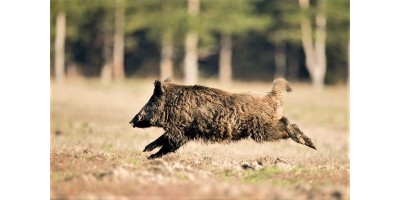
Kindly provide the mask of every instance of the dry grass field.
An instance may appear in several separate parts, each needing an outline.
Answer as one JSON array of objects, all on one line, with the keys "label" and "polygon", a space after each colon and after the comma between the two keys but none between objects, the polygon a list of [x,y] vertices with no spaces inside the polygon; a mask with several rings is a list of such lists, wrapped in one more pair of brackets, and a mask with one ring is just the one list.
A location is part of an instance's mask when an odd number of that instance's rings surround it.
[{"label": "dry grass field", "polygon": [[[324,91],[314,92],[307,84],[292,84],[293,92],[285,96],[285,112],[291,122],[298,124],[305,134],[314,140],[317,151],[289,140],[259,144],[249,139],[230,144],[215,144],[209,145],[191,142],[177,151],[160,159],[150,160],[145,159],[152,153],[142,153],[144,147],[164,132],[157,128],[133,129],[129,122],[148,100],[153,92],[153,79],[131,79],[122,83],[105,86],[101,85],[98,80],[70,81],[63,85],[51,84],[51,98],[50,169],[51,199],[349,199],[350,188],[349,131],[349,89],[346,85],[327,87]],[[228,88],[224,88],[214,81],[202,81],[200,84],[233,92],[256,92],[263,93],[270,90],[272,83],[236,83]]]}]

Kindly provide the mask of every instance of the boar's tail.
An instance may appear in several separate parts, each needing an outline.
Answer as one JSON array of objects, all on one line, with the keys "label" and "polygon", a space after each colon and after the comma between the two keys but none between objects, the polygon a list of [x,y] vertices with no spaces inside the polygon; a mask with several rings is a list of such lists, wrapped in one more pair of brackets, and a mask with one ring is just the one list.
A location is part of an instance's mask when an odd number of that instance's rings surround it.
[{"label": "boar's tail", "polygon": [[280,95],[283,94],[281,93],[285,91],[287,92],[291,92],[292,90],[293,89],[289,86],[288,81],[287,81],[283,78],[278,78],[276,79],[275,79],[273,83],[273,87],[271,93],[278,94],[276,95]]}]

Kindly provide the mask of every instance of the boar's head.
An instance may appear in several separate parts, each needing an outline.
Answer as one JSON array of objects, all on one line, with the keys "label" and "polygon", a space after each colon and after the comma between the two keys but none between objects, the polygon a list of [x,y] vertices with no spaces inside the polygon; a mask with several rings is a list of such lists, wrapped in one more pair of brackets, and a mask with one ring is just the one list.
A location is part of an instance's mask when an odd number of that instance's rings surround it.
[{"label": "boar's head", "polygon": [[166,80],[162,82],[157,80],[154,84],[154,90],[153,94],[150,99],[147,103],[131,121],[130,124],[134,127],[145,128],[153,126],[160,127],[164,126],[163,125],[165,112],[164,114],[164,107],[166,96],[165,94],[166,82],[169,82],[169,79]]}]

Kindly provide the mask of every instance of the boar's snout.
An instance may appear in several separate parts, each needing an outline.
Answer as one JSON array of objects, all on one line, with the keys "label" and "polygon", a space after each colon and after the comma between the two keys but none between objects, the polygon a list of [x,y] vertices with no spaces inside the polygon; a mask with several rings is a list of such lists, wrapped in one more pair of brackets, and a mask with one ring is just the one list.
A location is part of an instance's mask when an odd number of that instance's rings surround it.
[{"label": "boar's snout", "polygon": [[135,120],[136,122],[135,118],[133,119],[129,122],[133,128],[134,126],[135,128]]},{"label": "boar's snout", "polygon": [[134,127],[143,128],[150,127],[151,125],[149,121],[144,119],[139,115],[139,114],[135,116],[130,122],[130,124]]},{"label": "boar's snout", "polygon": [[135,126],[135,125],[139,122],[140,118],[139,114],[138,116],[137,114],[130,122],[130,123],[134,128]]}]

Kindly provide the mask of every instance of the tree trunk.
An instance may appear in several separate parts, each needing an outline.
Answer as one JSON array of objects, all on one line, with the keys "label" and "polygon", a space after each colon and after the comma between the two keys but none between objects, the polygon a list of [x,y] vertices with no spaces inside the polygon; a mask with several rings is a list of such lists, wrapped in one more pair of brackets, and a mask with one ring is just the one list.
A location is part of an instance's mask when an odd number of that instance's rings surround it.
[{"label": "tree trunk", "polygon": [[105,85],[109,85],[111,83],[112,79],[112,67],[111,63],[107,63],[107,61],[103,66],[101,72],[101,82]]},{"label": "tree trunk", "polygon": [[112,80],[113,73],[112,62],[112,33],[110,33],[106,30],[105,29],[104,36],[103,53],[104,59],[104,63],[101,72],[101,82],[106,85],[110,84]]},{"label": "tree trunk", "polygon": [[[192,31],[187,34],[185,41],[185,48],[184,69],[184,80],[185,84],[193,84],[197,83],[198,73],[198,58],[197,51],[198,35],[196,32]],[[198,15],[200,6],[200,0],[188,0],[188,12],[191,17],[195,17]]]},{"label": "tree trunk", "polygon": [[284,42],[282,41],[280,41],[276,43],[275,48],[274,60],[275,62],[275,73],[274,77],[276,78],[281,77],[285,77],[286,73],[286,46]]},{"label": "tree trunk", "polygon": [[231,63],[232,57],[232,40],[230,35],[223,35],[221,39],[221,44],[219,62],[219,79],[221,84],[227,85],[231,85],[232,81],[232,67]]},{"label": "tree trunk", "polygon": [[113,54],[114,36],[113,38],[114,31],[112,27],[113,22],[111,17],[106,17],[103,22],[102,27],[102,31],[103,47],[102,51],[103,55],[103,65],[101,71],[100,78],[101,76],[101,81],[104,85],[108,85],[112,82],[113,76]]},{"label": "tree trunk", "polygon": [[[301,21],[302,41],[303,46],[306,56],[306,66],[312,80],[313,87],[317,90],[321,90],[324,85],[324,80],[326,72],[326,51],[325,53],[326,45],[326,15],[325,17],[326,4],[325,0],[319,0],[318,5],[316,19],[315,44],[312,39],[312,31],[311,22],[309,18],[303,17]],[[299,0],[300,7],[304,10],[309,10],[309,0]]]},{"label": "tree trunk", "polygon": [[315,47],[316,61],[317,65],[315,67],[314,78],[315,80],[313,84],[316,89],[322,89],[324,85],[324,81],[326,72],[327,65],[326,60],[326,9],[326,0],[319,0],[318,3],[318,12],[316,18],[316,28],[315,43],[316,41]]},{"label": "tree trunk", "polygon": [[115,19],[115,28],[114,41],[113,62],[114,80],[119,81],[123,80],[125,78],[124,67],[124,26],[125,22],[123,0],[116,0]]},{"label": "tree trunk", "polygon": [[173,45],[172,40],[166,39],[162,42],[161,58],[160,63],[160,76],[161,80],[163,80],[167,78],[173,78],[173,56],[174,52],[173,49]]},{"label": "tree trunk", "polygon": [[63,82],[65,77],[65,45],[66,25],[66,15],[64,11],[60,11],[57,15],[56,22],[56,28],[55,49],[55,78],[58,83]]},{"label": "tree trunk", "polygon": [[[313,67],[315,64],[315,59],[313,43],[312,36],[312,29],[310,19],[307,17],[303,16],[301,20],[301,29],[302,43],[306,58],[306,67],[310,74],[314,73],[313,72]],[[309,8],[309,0],[299,0],[300,5],[303,10],[308,10]]]},{"label": "tree trunk", "polygon": [[198,67],[197,60],[198,62],[197,47],[198,37],[197,33],[193,32],[192,32],[187,35],[185,43],[185,51],[186,51],[184,60],[184,64],[185,84],[193,84],[197,83],[198,73]]}]

